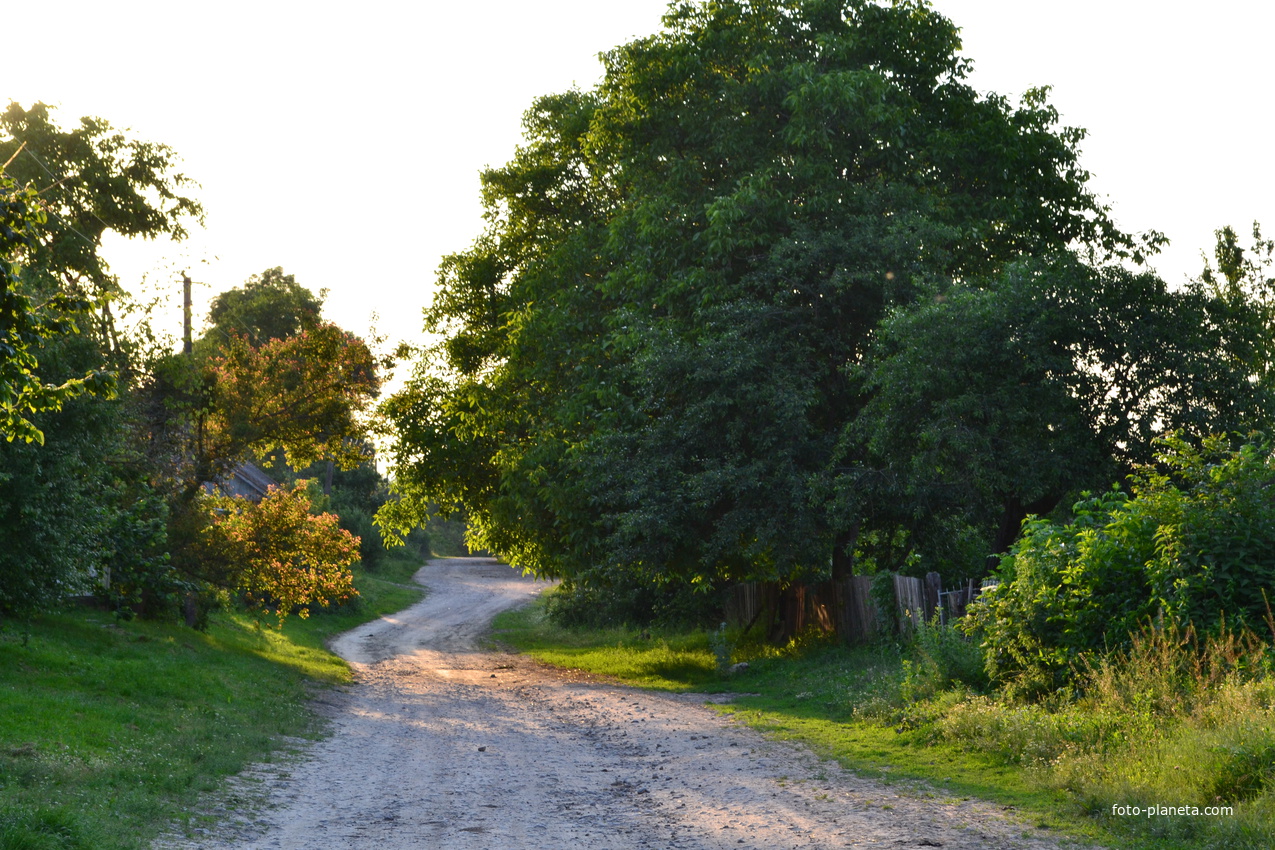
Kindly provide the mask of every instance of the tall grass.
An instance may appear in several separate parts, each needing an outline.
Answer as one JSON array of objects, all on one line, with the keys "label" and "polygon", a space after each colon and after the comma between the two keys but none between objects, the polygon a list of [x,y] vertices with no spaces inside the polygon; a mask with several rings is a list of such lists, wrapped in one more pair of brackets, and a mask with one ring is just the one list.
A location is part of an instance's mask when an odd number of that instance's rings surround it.
[{"label": "tall grass", "polygon": [[[1078,692],[1036,704],[1019,704],[980,696],[953,704],[936,723],[941,738],[953,744],[996,754],[1007,763],[1021,765],[1043,786],[1065,792],[1085,814],[1107,821],[1116,831],[1142,840],[1173,841],[1188,847],[1269,847],[1275,844],[1275,685],[1269,645],[1251,632],[1222,631],[1202,638],[1191,629],[1147,627],[1133,637],[1129,650],[1091,660],[1077,674]],[[1144,812],[1156,806],[1153,816],[1130,816],[1122,812],[1132,807]],[[1204,814],[1211,807],[1230,807],[1221,815]],[[1161,813],[1161,806],[1199,811]]]}]

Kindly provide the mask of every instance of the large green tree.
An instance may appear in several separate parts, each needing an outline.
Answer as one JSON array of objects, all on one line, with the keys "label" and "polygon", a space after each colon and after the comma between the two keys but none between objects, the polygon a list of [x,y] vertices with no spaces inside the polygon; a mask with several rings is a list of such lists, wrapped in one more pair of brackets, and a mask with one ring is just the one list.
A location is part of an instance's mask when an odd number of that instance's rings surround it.
[{"label": "large green tree", "polygon": [[830,508],[826,480],[842,428],[864,404],[861,388],[846,371],[863,358],[875,328],[889,306],[908,303],[941,281],[993,273],[1015,257],[1080,244],[1102,257],[1139,255],[1148,247],[1118,231],[1087,186],[1076,149],[1084,133],[1061,127],[1042,90],[1030,91],[1018,105],[971,89],[956,27],[923,2],[767,2],[673,3],[660,33],[605,54],[606,78],[596,90],[541,98],[525,116],[526,141],[508,165],[482,175],[488,227],[470,250],[445,260],[426,325],[444,338],[385,409],[399,429],[393,470],[401,498],[380,515],[389,532],[410,528],[430,503],[467,510],[477,542],[539,573],[575,577],[618,572],[708,586],[724,579],[826,576],[830,560],[841,570],[856,521]]},{"label": "large green tree", "polygon": [[[0,163],[4,163],[4,264],[2,377],[7,436],[34,440],[0,443],[0,541],[0,612],[31,611],[104,578],[108,570],[130,571],[160,559],[151,529],[162,524],[162,502],[153,496],[138,447],[146,440],[130,394],[143,367],[139,346],[118,331],[113,312],[125,295],[101,254],[102,238],[109,231],[135,237],[184,236],[187,224],[201,215],[198,203],[181,194],[190,182],[174,171],[176,159],[170,148],[130,138],[100,119],[86,118],[73,130],[60,129],[42,103],[27,109],[12,103],[0,116]],[[110,399],[112,385],[119,387],[119,397]]]}]

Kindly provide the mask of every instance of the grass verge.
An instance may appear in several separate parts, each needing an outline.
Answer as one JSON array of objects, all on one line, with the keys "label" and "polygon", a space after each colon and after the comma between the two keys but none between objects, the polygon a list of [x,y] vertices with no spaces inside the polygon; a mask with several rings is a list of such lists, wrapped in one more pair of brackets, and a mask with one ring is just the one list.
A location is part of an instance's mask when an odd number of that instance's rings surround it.
[{"label": "grass verge", "polygon": [[82,848],[129,850],[145,847],[163,828],[186,817],[200,795],[253,762],[268,760],[290,739],[320,734],[307,699],[315,683],[336,684],[350,681],[349,666],[324,648],[325,638],[413,603],[423,592],[404,585],[420,564],[393,558],[379,572],[355,577],[361,600],[336,612],[317,612],[306,620],[290,617],[281,631],[234,612],[217,614],[205,633],[166,623],[120,622],[108,613],[80,610],[47,615],[23,624],[9,622],[0,632],[0,850],[78,850]]}]

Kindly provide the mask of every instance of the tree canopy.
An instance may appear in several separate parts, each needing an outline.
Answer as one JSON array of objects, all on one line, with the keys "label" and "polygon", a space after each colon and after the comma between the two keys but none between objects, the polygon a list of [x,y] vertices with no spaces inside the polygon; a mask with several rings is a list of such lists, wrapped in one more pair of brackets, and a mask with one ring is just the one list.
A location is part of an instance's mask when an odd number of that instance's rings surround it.
[{"label": "tree canopy", "polygon": [[956,27],[923,2],[761,2],[675,3],[660,33],[605,53],[606,77],[596,89],[541,97],[524,116],[525,141],[508,164],[481,175],[488,226],[469,250],[445,259],[426,324],[442,341],[423,357],[412,380],[384,408],[398,431],[392,466],[400,497],[379,518],[389,535],[409,529],[432,504],[467,511],[476,543],[540,574],[577,577],[613,571],[707,586],[722,579],[819,577],[848,558],[858,524],[836,486],[840,467],[855,465],[842,434],[869,396],[856,374],[883,317],[957,282],[992,276],[1023,255],[1047,256],[1078,248],[1094,259],[1140,259],[1159,242],[1121,233],[1091,190],[1077,156],[1083,131],[1061,127],[1044,90],[1032,90],[1017,104],[970,88]]},{"label": "tree canopy", "polygon": [[148,439],[136,416],[131,395],[144,368],[141,345],[118,330],[113,312],[125,296],[101,254],[102,237],[108,230],[135,237],[184,236],[188,223],[201,215],[199,204],[182,194],[191,183],[175,171],[176,156],[168,147],[134,139],[98,118],[84,118],[74,130],[60,129],[43,103],[27,109],[12,103],[0,116],[0,202],[3,290],[0,294],[0,390],[4,436],[14,440],[0,444],[0,538],[23,543],[0,550],[0,612],[30,611],[91,587],[111,571],[149,570],[157,561],[152,529],[163,526],[162,500],[153,498],[141,449]]},{"label": "tree canopy", "polygon": [[1263,424],[1270,396],[1245,367],[1261,332],[1256,321],[1236,322],[1229,308],[1198,284],[1173,292],[1155,275],[1111,267],[1095,269],[1065,257],[1049,262],[1025,260],[1008,268],[985,288],[954,287],[927,302],[887,317],[878,330],[871,353],[859,369],[869,401],[845,433],[845,445],[862,449],[861,462],[876,475],[848,470],[839,480],[846,501],[884,513],[892,502],[900,524],[913,529],[954,512],[998,529],[990,550],[1007,551],[1028,514],[1045,514],[1080,489],[1116,479],[1153,460],[1155,439],[1172,428],[1198,435]]},{"label": "tree canopy", "polygon": [[233,336],[244,336],[253,345],[260,346],[272,340],[287,339],[318,323],[324,298],[323,292],[317,296],[310,290],[297,283],[294,275],[284,273],[282,267],[275,267],[250,277],[243,286],[225,291],[213,298],[208,317],[210,326],[204,337],[215,345],[223,345]]}]

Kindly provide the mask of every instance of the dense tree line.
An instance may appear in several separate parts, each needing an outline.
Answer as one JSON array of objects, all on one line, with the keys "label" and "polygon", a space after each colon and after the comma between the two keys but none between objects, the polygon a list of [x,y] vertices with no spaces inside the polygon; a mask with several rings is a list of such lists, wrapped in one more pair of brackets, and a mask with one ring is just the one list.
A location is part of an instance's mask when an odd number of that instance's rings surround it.
[{"label": "dense tree line", "polygon": [[[850,0],[673,3],[660,32],[604,54],[605,78],[596,88],[542,97],[524,115],[525,141],[508,164],[481,175],[487,226],[469,249],[444,259],[426,325],[441,340],[421,357],[412,380],[384,406],[396,429],[393,472],[399,497],[379,514],[387,534],[403,533],[436,508],[468,514],[473,542],[576,589],[671,589],[676,597],[738,581],[811,582],[871,569],[938,569],[950,578],[981,576],[991,555],[1008,549],[1026,515],[1048,513],[1084,487],[1099,487],[1151,458],[1154,435],[1179,428],[1188,436],[1261,425],[1266,407],[1267,336],[1260,304],[1215,275],[1179,291],[1140,268],[1164,237],[1123,233],[1091,190],[1078,154],[1084,131],[1060,126],[1044,89],[1031,90],[1017,103],[972,89],[956,26],[922,2]],[[1228,254],[1221,277],[1240,275],[1243,262]]]}]

